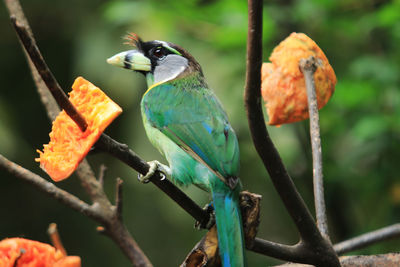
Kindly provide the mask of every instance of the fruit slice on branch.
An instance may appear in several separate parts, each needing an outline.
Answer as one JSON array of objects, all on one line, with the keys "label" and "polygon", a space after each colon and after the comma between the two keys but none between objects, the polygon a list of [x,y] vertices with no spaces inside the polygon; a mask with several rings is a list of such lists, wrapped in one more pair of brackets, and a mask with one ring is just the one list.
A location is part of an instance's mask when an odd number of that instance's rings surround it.
[{"label": "fruit slice on branch", "polygon": [[278,125],[286,123],[290,123],[303,120],[309,118],[307,99],[307,93],[303,74],[299,68],[299,60],[315,56],[318,67],[314,75],[318,105],[319,110],[328,102],[334,91],[336,82],[336,77],[334,71],[325,55],[315,42],[303,33],[293,33],[275,47],[269,59],[272,63],[263,63],[262,68],[262,95],[266,105],[270,125]]},{"label": "fruit slice on branch", "polygon": [[72,86],[72,90],[69,94],[69,99],[78,111],[84,118],[89,126],[83,133],[76,123],[67,115],[65,111],[61,111],[57,117],[53,122],[52,130],[50,134],[50,143],[44,145],[43,151],[37,150],[40,155],[35,161],[40,162],[40,167],[55,181],[60,181],[69,177],[74,171],[85,157],[95,143],[106,128],[123,110],[97,87],[82,77],[78,77]]}]

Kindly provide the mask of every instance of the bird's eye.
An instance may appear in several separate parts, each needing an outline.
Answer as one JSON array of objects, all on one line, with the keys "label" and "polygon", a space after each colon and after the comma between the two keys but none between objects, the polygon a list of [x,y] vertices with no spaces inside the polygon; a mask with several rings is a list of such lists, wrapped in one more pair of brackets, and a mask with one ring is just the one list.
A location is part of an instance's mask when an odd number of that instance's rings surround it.
[{"label": "bird's eye", "polygon": [[155,57],[159,58],[159,59],[164,57],[165,55],[164,49],[162,47],[158,47],[154,49],[153,54]]}]

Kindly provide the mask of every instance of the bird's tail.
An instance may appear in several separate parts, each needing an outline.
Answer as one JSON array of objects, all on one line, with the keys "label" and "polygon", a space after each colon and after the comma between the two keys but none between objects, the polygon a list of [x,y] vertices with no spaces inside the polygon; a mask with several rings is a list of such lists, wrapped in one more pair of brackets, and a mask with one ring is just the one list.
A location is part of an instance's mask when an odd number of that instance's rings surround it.
[{"label": "bird's tail", "polygon": [[212,194],[215,212],[218,236],[219,249],[222,265],[224,267],[229,267],[246,266],[246,261],[244,251],[244,244],[242,222],[241,214],[239,204],[239,192],[238,187],[233,191],[225,186],[212,189]]}]

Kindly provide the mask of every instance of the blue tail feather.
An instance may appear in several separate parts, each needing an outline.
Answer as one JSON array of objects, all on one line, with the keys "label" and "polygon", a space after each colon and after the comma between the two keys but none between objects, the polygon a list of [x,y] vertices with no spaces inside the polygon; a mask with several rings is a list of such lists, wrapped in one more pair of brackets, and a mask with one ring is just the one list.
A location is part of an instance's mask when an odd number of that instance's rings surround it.
[{"label": "blue tail feather", "polygon": [[216,217],[217,230],[218,234],[219,251],[223,267],[229,267],[246,266],[244,250],[244,244],[242,222],[239,204],[238,190],[231,191],[226,186],[220,191],[212,190],[213,201]]}]

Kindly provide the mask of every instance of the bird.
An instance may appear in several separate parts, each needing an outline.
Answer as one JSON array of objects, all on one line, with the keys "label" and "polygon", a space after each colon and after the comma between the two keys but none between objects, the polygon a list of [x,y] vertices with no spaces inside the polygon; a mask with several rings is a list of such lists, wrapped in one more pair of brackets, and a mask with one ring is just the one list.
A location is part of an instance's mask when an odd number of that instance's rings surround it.
[{"label": "bird", "polygon": [[146,182],[156,170],[168,174],[175,183],[185,186],[192,184],[211,193],[217,230],[219,251],[222,266],[246,266],[242,221],[239,203],[239,194],[242,188],[239,176],[239,147],[237,137],[219,100],[207,84],[201,66],[192,55],[180,46],[169,42],[156,40],[150,41],[144,41],[136,34],[131,33],[125,37],[134,49],[118,53],[106,60],[109,64],[144,74],[146,78],[148,88],[143,95],[141,101],[141,112],[145,131],[150,141],[168,161],[169,167],[156,161],[149,162],[150,166],[149,172],[139,180]]}]

